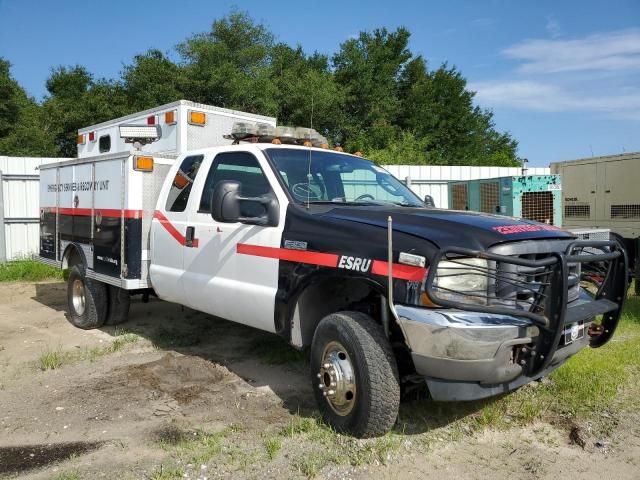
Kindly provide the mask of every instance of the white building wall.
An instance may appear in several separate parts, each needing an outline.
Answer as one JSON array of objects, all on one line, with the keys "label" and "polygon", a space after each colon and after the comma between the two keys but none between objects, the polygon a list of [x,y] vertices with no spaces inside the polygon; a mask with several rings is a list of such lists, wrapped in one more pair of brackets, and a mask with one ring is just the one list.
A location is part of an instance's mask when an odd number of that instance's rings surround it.
[{"label": "white building wall", "polygon": [[38,251],[39,245],[39,212],[38,165],[59,161],[65,159],[57,158],[14,157],[0,156],[0,172],[2,179],[0,190],[2,192],[0,220],[0,261],[17,259],[27,257]]},{"label": "white building wall", "polygon": [[[405,183],[409,176],[411,189],[423,200],[426,194],[432,196],[437,208],[448,208],[448,182],[456,180],[469,180],[521,175],[523,170],[519,167],[496,167],[452,166],[401,165],[390,165],[383,167]],[[527,168],[527,175],[550,175],[550,168]]]}]

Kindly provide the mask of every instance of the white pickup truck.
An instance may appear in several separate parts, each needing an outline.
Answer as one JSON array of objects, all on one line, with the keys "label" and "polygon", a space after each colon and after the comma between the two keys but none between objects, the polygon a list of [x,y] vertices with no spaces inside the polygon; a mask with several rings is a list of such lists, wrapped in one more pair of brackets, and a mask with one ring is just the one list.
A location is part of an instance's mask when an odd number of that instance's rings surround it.
[{"label": "white pickup truck", "polygon": [[[69,270],[68,285],[69,320],[79,328],[97,328],[126,321],[130,295],[149,295],[280,335],[297,348],[310,348],[310,377],[322,416],[334,429],[360,437],[379,435],[391,428],[397,418],[402,384],[424,381],[435,401],[459,401],[483,398],[515,389],[552,371],[585,346],[597,347],[609,341],[615,330],[626,295],[626,257],[616,242],[579,242],[569,233],[548,225],[507,217],[429,208],[390,173],[361,157],[314,146],[325,142],[309,129],[274,128],[259,121],[253,126],[245,118],[232,129],[236,134],[231,140],[211,139],[223,145],[176,152],[154,147],[99,154],[41,167],[41,261]],[[126,139],[140,147],[152,139],[165,138],[177,117],[163,114],[167,109],[118,120]],[[80,132],[98,141],[102,134],[91,127]],[[178,105],[186,111],[175,115],[193,117],[193,105]],[[205,123],[226,112],[203,112]],[[149,115],[155,118],[135,125]]]}]

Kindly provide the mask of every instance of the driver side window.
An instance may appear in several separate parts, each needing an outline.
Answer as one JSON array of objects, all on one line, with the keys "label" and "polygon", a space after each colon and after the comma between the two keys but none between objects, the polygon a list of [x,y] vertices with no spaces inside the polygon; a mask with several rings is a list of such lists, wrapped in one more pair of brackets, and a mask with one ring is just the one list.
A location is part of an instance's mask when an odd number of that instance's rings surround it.
[{"label": "driver side window", "polygon": [[[211,213],[211,196],[217,184],[222,181],[232,180],[240,182],[242,195],[248,197],[257,197],[271,192],[271,187],[256,158],[248,152],[228,152],[217,155],[207,176],[200,201],[199,213]],[[243,216],[260,216],[263,212],[259,205],[244,202],[241,206]]]}]

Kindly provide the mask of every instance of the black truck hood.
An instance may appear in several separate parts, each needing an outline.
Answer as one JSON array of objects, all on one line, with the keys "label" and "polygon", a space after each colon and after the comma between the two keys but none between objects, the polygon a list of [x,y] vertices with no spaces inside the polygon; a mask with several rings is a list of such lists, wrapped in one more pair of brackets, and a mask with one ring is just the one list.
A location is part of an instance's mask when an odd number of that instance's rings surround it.
[{"label": "black truck hood", "polygon": [[423,208],[363,206],[345,207],[340,206],[320,213],[322,217],[386,228],[388,216],[392,217],[394,230],[430,241],[438,247],[453,246],[482,250],[503,242],[538,239],[573,238],[572,234],[556,227],[527,220],[488,214],[440,209]]}]

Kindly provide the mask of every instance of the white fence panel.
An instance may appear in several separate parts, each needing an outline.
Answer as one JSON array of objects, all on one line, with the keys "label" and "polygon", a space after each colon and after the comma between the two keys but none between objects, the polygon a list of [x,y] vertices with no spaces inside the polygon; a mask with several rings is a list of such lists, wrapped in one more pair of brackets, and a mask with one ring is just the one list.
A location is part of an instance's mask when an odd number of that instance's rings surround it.
[{"label": "white fence panel", "polygon": [[39,243],[39,194],[38,183],[39,173],[37,169],[38,165],[64,160],[60,158],[15,157],[0,156],[0,261],[11,260],[27,257],[38,251]]},{"label": "white fence panel", "polygon": [[[399,179],[406,183],[408,176],[411,189],[423,200],[426,194],[432,196],[437,208],[448,208],[448,181],[483,179],[508,176],[522,176],[522,169],[518,167],[499,167],[451,166],[390,165],[383,167]],[[550,168],[527,168],[526,175],[550,175]]]}]

